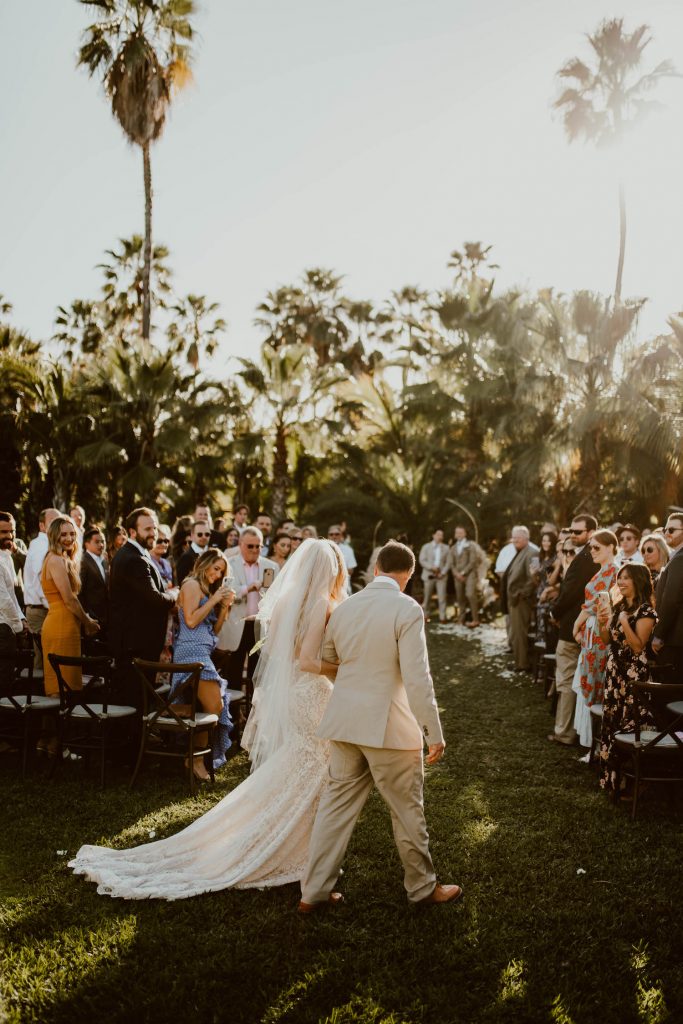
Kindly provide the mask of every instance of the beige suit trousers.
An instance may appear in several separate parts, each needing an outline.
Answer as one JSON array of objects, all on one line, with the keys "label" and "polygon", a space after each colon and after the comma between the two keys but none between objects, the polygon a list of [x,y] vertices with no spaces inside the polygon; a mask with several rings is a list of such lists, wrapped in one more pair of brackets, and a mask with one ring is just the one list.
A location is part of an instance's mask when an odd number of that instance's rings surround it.
[{"label": "beige suit trousers", "polygon": [[456,598],[458,606],[458,621],[464,624],[466,619],[467,603],[469,603],[473,622],[477,622],[479,617],[478,604],[478,580],[476,572],[472,571],[466,576],[465,581],[461,581],[454,577],[456,593]]},{"label": "beige suit trousers", "polygon": [[576,693],[572,690],[572,685],[580,652],[580,647],[577,643],[559,640],[556,651],[556,666],[555,685],[557,696],[557,701],[554,731],[558,741],[570,744],[574,742],[577,736],[574,726],[574,722],[576,702]]},{"label": "beige suit trousers", "polygon": [[302,898],[305,903],[324,902],[336,883],[344,856],[355,825],[374,783],[390,810],[395,841],[404,869],[404,884],[410,902],[418,902],[431,894],[437,882],[429,850],[423,802],[423,763],[421,750],[400,750],[362,746],[332,740],[328,787],[322,796],[312,833],[308,864],[302,884]]},{"label": "beige suit trousers", "polygon": [[447,616],[447,587],[448,583],[447,574],[437,579],[428,579],[424,581],[424,590],[423,609],[426,617],[430,617],[431,602],[435,588],[437,595],[440,620],[445,620]]}]

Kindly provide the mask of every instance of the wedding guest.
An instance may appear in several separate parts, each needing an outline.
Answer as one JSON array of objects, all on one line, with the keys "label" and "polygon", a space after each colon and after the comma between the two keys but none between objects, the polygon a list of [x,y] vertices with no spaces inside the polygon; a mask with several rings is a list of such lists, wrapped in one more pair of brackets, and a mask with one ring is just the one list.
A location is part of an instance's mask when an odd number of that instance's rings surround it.
[{"label": "wedding guest", "polygon": [[[74,657],[81,657],[81,628],[87,637],[95,635],[100,628],[96,620],[87,613],[78,598],[81,586],[80,569],[80,553],[75,525],[70,517],[59,516],[51,522],[47,532],[48,550],[41,572],[41,587],[48,603],[48,612],[41,631],[45,695],[51,696],[59,695],[59,686],[56,674],[49,661],[50,653]],[[80,667],[65,667],[61,669],[63,678],[70,689],[82,689],[82,675]],[[37,748],[46,751],[51,756],[57,756],[58,742],[56,735],[44,731]]]},{"label": "wedding guest", "polygon": [[302,530],[298,528],[294,527],[289,533],[291,541],[291,553],[293,554],[299,547],[303,540]]},{"label": "wedding guest", "polygon": [[[653,604],[653,592],[651,578],[646,566],[633,563],[620,568],[617,578],[617,586],[621,596],[612,610],[605,601],[598,609],[598,619],[602,641],[609,644],[605,675],[600,750],[601,773],[600,784],[603,789],[614,790],[618,775],[613,744],[615,734],[635,731],[633,682],[647,680],[650,674],[648,666],[647,647],[657,619]],[[640,726],[645,729],[656,727],[648,707],[639,707]]]},{"label": "wedding guest", "polygon": [[587,547],[588,541],[597,527],[597,522],[593,516],[586,514],[575,515],[569,530],[575,552],[565,571],[558,597],[552,607],[552,614],[559,627],[559,637],[556,650],[556,667],[555,684],[557,699],[554,731],[547,736],[548,740],[567,746],[573,745],[576,740],[574,725],[576,698],[572,685],[581,648],[573,637],[573,627],[582,605],[586,585],[595,573],[595,564]]},{"label": "wedding guest", "polygon": [[[202,669],[198,692],[201,710],[218,716],[219,724],[214,734],[213,767],[217,768],[225,763],[227,751],[231,745],[230,734],[232,723],[230,716],[226,681],[216,670],[211,655],[217,643],[219,634],[235,598],[235,592],[222,584],[232,581],[229,566],[219,549],[210,547],[199,555],[192,569],[182,584],[178,600],[179,628],[174,651],[175,661],[179,663],[202,663]],[[182,693],[182,684],[189,676],[185,675],[173,677],[171,696],[177,694],[181,704],[187,704],[187,695]],[[202,756],[195,756],[193,765],[194,775],[205,781],[209,776]],[[196,738],[198,747],[206,746],[207,734],[199,733]]]},{"label": "wedding guest", "polygon": [[615,531],[619,544],[619,546],[615,562],[618,568],[625,564],[633,562],[643,565],[643,557],[639,549],[641,537],[641,532],[637,526],[629,523],[621,526]]},{"label": "wedding guest", "polygon": [[226,532],[226,542],[225,555],[228,559],[237,556],[239,553],[239,539],[242,532],[235,526],[231,526]]},{"label": "wedding guest", "polygon": [[189,545],[190,541],[190,535],[194,522],[192,516],[185,515],[177,518],[172,530],[170,541],[170,550],[171,560],[174,566],[177,566],[178,561]]},{"label": "wedding guest", "polygon": [[609,530],[597,530],[591,537],[588,545],[593,561],[599,568],[586,585],[583,604],[574,624],[573,631],[574,639],[581,647],[573,684],[574,691],[577,696],[574,723],[574,727],[582,746],[590,747],[592,738],[590,711],[591,705],[601,703],[607,657],[607,647],[600,634],[597,617],[597,611],[600,603],[606,603],[609,599],[609,592],[616,582],[617,570],[615,563],[618,546],[617,536]]},{"label": "wedding guest", "polygon": [[291,539],[288,533],[279,530],[276,534],[271,555],[269,557],[277,564],[279,569],[281,570],[291,553],[292,549],[292,544]]},{"label": "wedding guest", "polygon": [[233,525],[240,534],[247,525],[250,512],[248,504],[240,504],[235,507],[233,515]]},{"label": "wedding guest", "polygon": [[195,508],[194,517],[193,516],[194,523],[202,522],[209,526],[210,534],[210,545],[222,548],[225,543],[225,538],[223,533],[218,531],[214,525],[210,508],[206,503],[198,503]]},{"label": "wedding guest", "polygon": [[272,520],[270,515],[263,511],[259,511],[256,516],[254,525],[261,533],[263,538],[262,545],[262,552],[263,556],[267,556],[269,551],[272,528]]},{"label": "wedding guest", "polygon": [[660,573],[669,560],[670,556],[670,550],[663,537],[660,534],[652,533],[644,536],[641,541],[640,550],[644,563],[649,569],[654,589],[656,586]]},{"label": "wedding guest", "polygon": [[85,511],[83,507],[79,505],[74,505],[70,510],[69,514],[76,527],[79,545],[82,550],[84,533],[86,518]]},{"label": "wedding guest", "polygon": [[318,533],[316,528],[313,524],[309,524],[301,527],[301,532],[302,540],[311,539],[318,539]]},{"label": "wedding guest", "polygon": [[79,599],[86,612],[100,624],[100,639],[106,635],[109,611],[108,568],[104,558],[105,539],[102,530],[97,527],[90,527],[84,533],[84,548],[80,562],[80,572],[81,586]]},{"label": "wedding guest", "polygon": [[43,563],[48,551],[48,538],[47,531],[54,520],[61,515],[56,508],[46,508],[41,511],[39,517],[39,533],[29,544],[23,572],[24,596],[27,622],[31,634],[38,638],[34,643],[34,669],[40,671],[43,667],[43,659],[39,640],[44,622],[48,612],[48,603],[41,586],[41,575]]},{"label": "wedding guest", "polygon": [[[17,600],[15,589],[15,573],[11,555],[15,540],[15,519],[10,513],[0,511],[0,653],[14,655],[18,647],[18,637],[28,630],[28,624]],[[0,662],[0,683],[9,683],[13,675],[13,667],[11,663]]]},{"label": "wedding guest", "polygon": [[232,687],[241,689],[245,662],[247,667],[247,693],[250,697],[251,685],[258,658],[258,652],[253,651],[256,642],[254,620],[258,610],[260,593],[265,583],[272,582],[278,571],[278,565],[261,555],[263,537],[258,527],[245,527],[240,537],[240,555],[229,560],[236,597],[231,613],[222,626],[214,656],[217,667]]},{"label": "wedding guest", "polygon": [[139,702],[139,684],[131,664],[134,656],[149,661],[158,661],[165,642],[169,613],[175,608],[177,589],[167,589],[150,555],[156,541],[157,522],[155,513],[150,508],[140,507],[132,511],[126,518],[126,527],[129,538],[116,554],[110,567],[110,619],[109,642],[116,661],[121,701],[138,706]]},{"label": "wedding guest", "polygon": [[175,574],[178,585],[182,585],[183,580],[191,571],[198,556],[208,549],[210,545],[212,532],[209,525],[206,521],[200,520],[194,523],[190,535],[190,544],[175,563]]},{"label": "wedding guest", "polygon": [[683,683],[683,513],[677,512],[669,515],[664,534],[672,553],[671,558],[660,572],[656,588],[655,606],[657,610],[658,620],[653,633],[652,647],[659,663],[672,667],[667,669],[668,681],[679,683]]},{"label": "wedding guest", "polygon": [[554,532],[546,531],[541,534],[540,547],[537,563],[532,563],[534,579],[536,583],[536,637],[538,641],[546,644],[546,653],[553,653],[556,645],[556,628],[550,623],[550,602],[558,595],[551,585],[551,581],[561,560],[557,553],[558,539]]},{"label": "wedding guest", "polygon": [[119,549],[126,543],[127,535],[125,528],[122,524],[117,524],[109,529],[107,540],[107,561],[109,565]]},{"label": "wedding guest", "polygon": [[447,615],[447,589],[450,553],[448,546],[444,542],[444,531],[439,528],[434,531],[431,541],[422,546],[419,556],[419,563],[422,569],[422,578],[424,591],[423,604],[423,610],[426,622],[430,622],[431,600],[435,589],[437,596],[440,622],[445,624]]},{"label": "wedding guest", "polygon": [[165,585],[166,589],[170,589],[174,585],[173,569],[170,561],[168,557],[170,546],[170,537],[166,528],[159,526],[158,533],[155,542],[150,552],[150,556]]},{"label": "wedding guest", "polygon": [[528,636],[535,590],[532,568],[533,559],[538,555],[539,548],[530,542],[529,529],[525,526],[520,525],[513,527],[511,534],[516,553],[503,575],[501,593],[503,611],[509,615],[509,640],[514,660],[515,669],[520,672],[529,670],[529,641]]}]

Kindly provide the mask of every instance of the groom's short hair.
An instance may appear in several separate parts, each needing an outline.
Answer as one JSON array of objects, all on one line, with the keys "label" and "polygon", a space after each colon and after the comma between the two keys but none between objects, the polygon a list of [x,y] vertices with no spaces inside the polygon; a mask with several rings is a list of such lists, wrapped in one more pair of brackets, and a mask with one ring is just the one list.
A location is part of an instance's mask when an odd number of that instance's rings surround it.
[{"label": "groom's short hair", "polygon": [[397,541],[391,540],[384,545],[380,550],[377,557],[377,565],[381,572],[388,573],[398,573],[413,572],[415,565],[415,557],[413,551],[406,545]]}]

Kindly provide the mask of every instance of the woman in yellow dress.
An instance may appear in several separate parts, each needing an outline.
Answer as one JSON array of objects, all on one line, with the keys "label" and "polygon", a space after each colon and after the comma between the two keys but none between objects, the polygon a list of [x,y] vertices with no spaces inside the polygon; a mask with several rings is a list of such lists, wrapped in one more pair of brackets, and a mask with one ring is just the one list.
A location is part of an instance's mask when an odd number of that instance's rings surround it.
[{"label": "woman in yellow dress", "polygon": [[[99,631],[99,624],[85,612],[77,596],[80,589],[80,552],[75,524],[70,517],[60,516],[52,521],[48,529],[48,551],[42,567],[41,584],[49,609],[41,633],[41,643],[43,655],[45,695],[50,696],[58,695],[59,690],[57,678],[48,658],[49,653],[75,657],[81,657],[81,626],[86,635],[93,635]],[[70,689],[82,689],[82,675],[79,667],[63,667],[62,674]],[[52,754],[57,752],[57,740],[55,736],[41,738],[38,747]]]}]

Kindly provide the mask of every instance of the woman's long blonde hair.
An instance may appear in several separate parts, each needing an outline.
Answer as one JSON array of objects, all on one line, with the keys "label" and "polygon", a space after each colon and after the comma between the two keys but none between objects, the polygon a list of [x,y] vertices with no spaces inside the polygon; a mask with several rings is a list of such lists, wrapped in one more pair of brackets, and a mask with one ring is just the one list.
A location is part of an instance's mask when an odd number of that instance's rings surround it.
[{"label": "woman's long blonde hair", "polygon": [[206,580],[206,573],[217,560],[222,560],[226,565],[226,572],[224,578],[232,579],[232,573],[229,562],[218,548],[214,547],[210,547],[204,552],[198,556],[191,571],[186,578],[190,579],[195,579],[199,584],[201,591],[208,596],[214,593],[222,584],[222,580],[218,579],[209,585]]},{"label": "woman's long blonde hair", "polygon": [[[81,587],[80,569],[81,559],[81,550],[78,538],[78,531],[72,517],[63,515],[56,518],[51,522],[47,530],[48,544],[48,552],[56,555],[64,559],[71,588],[74,594],[79,594]],[[61,529],[64,524],[69,524],[73,527],[76,534],[76,541],[74,549],[71,555],[64,551],[59,540]]]}]

